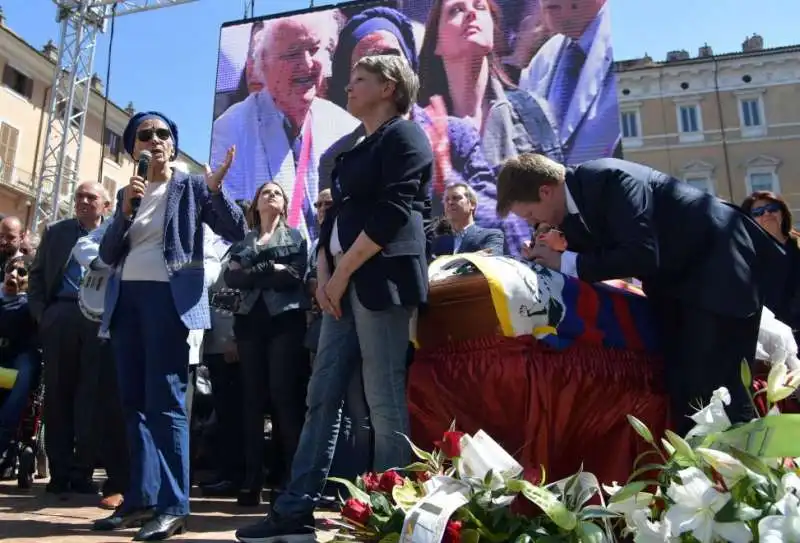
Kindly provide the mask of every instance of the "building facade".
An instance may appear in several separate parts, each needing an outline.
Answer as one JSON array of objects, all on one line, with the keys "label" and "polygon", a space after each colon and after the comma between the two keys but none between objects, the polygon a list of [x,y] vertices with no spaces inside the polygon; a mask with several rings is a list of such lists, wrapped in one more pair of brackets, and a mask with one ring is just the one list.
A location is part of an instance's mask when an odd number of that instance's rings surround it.
[{"label": "building facade", "polygon": [[[47,127],[50,92],[57,55],[56,47],[50,42],[40,51],[28,44],[4,25],[0,15],[0,122],[0,213],[18,216],[29,225],[32,219]],[[135,169],[135,165],[123,149],[121,135],[134,110],[132,104],[124,109],[109,101],[106,109],[102,85],[99,79],[95,77],[86,117],[79,169],[74,169],[75,149],[69,149],[62,170],[67,178],[62,177],[61,201],[70,201],[75,181],[100,180],[112,196],[127,183]],[[183,163],[191,172],[202,172],[202,165],[182,152],[177,161]],[[104,110],[106,120],[103,124]]]},{"label": "building facade", "polygon": [[735,203],[739,203],[754,190],[768,190],[783,195],[792,210],[796,224],[800,224],[800,46],[764,49],[762,37],[755,35],[746,39],[740,52],[716,56],[709,46],[700,47],[697,57],[692,57],[685,51],[673,51],[664,62],[655,62],[647,56],[641,59],[618,62],[616,66],[624,154],[626,159],[649,165]]}]

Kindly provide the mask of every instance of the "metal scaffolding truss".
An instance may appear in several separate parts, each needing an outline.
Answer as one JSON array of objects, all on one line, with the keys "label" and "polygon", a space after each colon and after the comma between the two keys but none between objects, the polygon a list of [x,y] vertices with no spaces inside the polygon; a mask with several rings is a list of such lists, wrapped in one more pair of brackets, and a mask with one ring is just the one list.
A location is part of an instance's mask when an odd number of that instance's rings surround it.
[{"label": "metal scaffolding truss", "polygon": [[116,4],[116,17],[192,2],[197,0],[53,0],[57,8],[57,20],[61,26],[57,60],[52,83],[48,117],[35,204],[31,228],[35,233],[43,221],[55,221],[68,214],[71,206],[75,184],[80,167],[82,145],[89,102],[92,86],[93,64],[98,33],[103,32],[106,20],[111,16],[112,6]]}]

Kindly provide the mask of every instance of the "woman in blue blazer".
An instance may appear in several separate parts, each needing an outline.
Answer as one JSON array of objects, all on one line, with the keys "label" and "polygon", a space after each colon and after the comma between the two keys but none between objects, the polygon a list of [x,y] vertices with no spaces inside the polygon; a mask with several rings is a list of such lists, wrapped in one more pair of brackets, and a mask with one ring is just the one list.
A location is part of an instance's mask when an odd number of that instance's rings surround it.
[{"label": "woman in blue blazer", "polygon": [[125,149],[136,161],[145,149],[152,154],[146,180],[133,176],[128,186],[118,193],[115,217],[104,234],[99,249],[101,260],[114,268],[107,290],[101,333],[110,334],[119,373],[131,458],[131,481],[122,507],[109,517],[95,522],[96,530],[114,530],[143,525],[134,541],[160,540],[185,531],[189,508],[189,442],[185,396],[187,385],[190,331],[210,328],[209,305],[204,280],[203,223],[231,243],[241,240],[247,230],[242,210],[222,192],[222,180],[233,159],[234,149],[230,149],[222,168],[202,176],[185,174],[171,168],[170,163],[178,154],[178,127],[162,113],[142,112],[131,119],[123,135]]}]

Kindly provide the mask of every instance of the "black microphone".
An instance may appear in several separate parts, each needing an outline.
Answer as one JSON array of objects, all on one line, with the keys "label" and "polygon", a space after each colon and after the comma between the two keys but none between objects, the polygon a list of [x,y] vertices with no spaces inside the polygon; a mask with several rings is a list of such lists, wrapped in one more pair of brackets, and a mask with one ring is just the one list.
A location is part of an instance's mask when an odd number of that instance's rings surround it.
[{"label": "black microphone", "polygon": [[[152,157],[151,151],[146,150],[140,151],[140,157],[138,161],[137,171],[136,175],[146,181],[147,179],[147,175]],[[134,217],[138,211],[142,201],[142,197],[137,197],[132,199],[131,204],[133,215]]]}]

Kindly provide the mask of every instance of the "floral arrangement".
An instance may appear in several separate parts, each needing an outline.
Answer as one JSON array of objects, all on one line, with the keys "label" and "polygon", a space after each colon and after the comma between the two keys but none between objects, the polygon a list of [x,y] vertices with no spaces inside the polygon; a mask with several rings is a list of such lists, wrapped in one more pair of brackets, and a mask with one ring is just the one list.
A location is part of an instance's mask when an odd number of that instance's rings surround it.
[{"label": "floral arrangement", "polygon": [[[725,388],[716,389],[709,404],[691,417],[697,425],[683,438],[668,430],[663,439],[656,440],[646,425],[631,415],[627,418],[638,434],[653,448],[639,457],[627,484],[601,485],[592,474],[581,471],[568,478],[548,484],[526,477],[522,467],[482,430],[471,436],[451,428],[429,453],[409,442],[418,461],[402,469],[364,475],[353,481],[331,478],[346,487],[349,496],[342,501],[341,521],[333,521],[339,529],[336,541],[395,543],[445,542],[450,543],[609,542],[624,539],[639,543],[731,541],[735,543],[800,541],[800,472],[796,458],[800,455],[800,415],[781,415],[774,404],[794,393],[800,383],[800,374],[774,363],[764,393],[769,409],[768,415],[744,425],[732,426],[724,410],[731,397]],[[531,502],[534,514],[519,513],[515,501]],[[752,383],[748,364],[742,364],[742,380]]]}]

